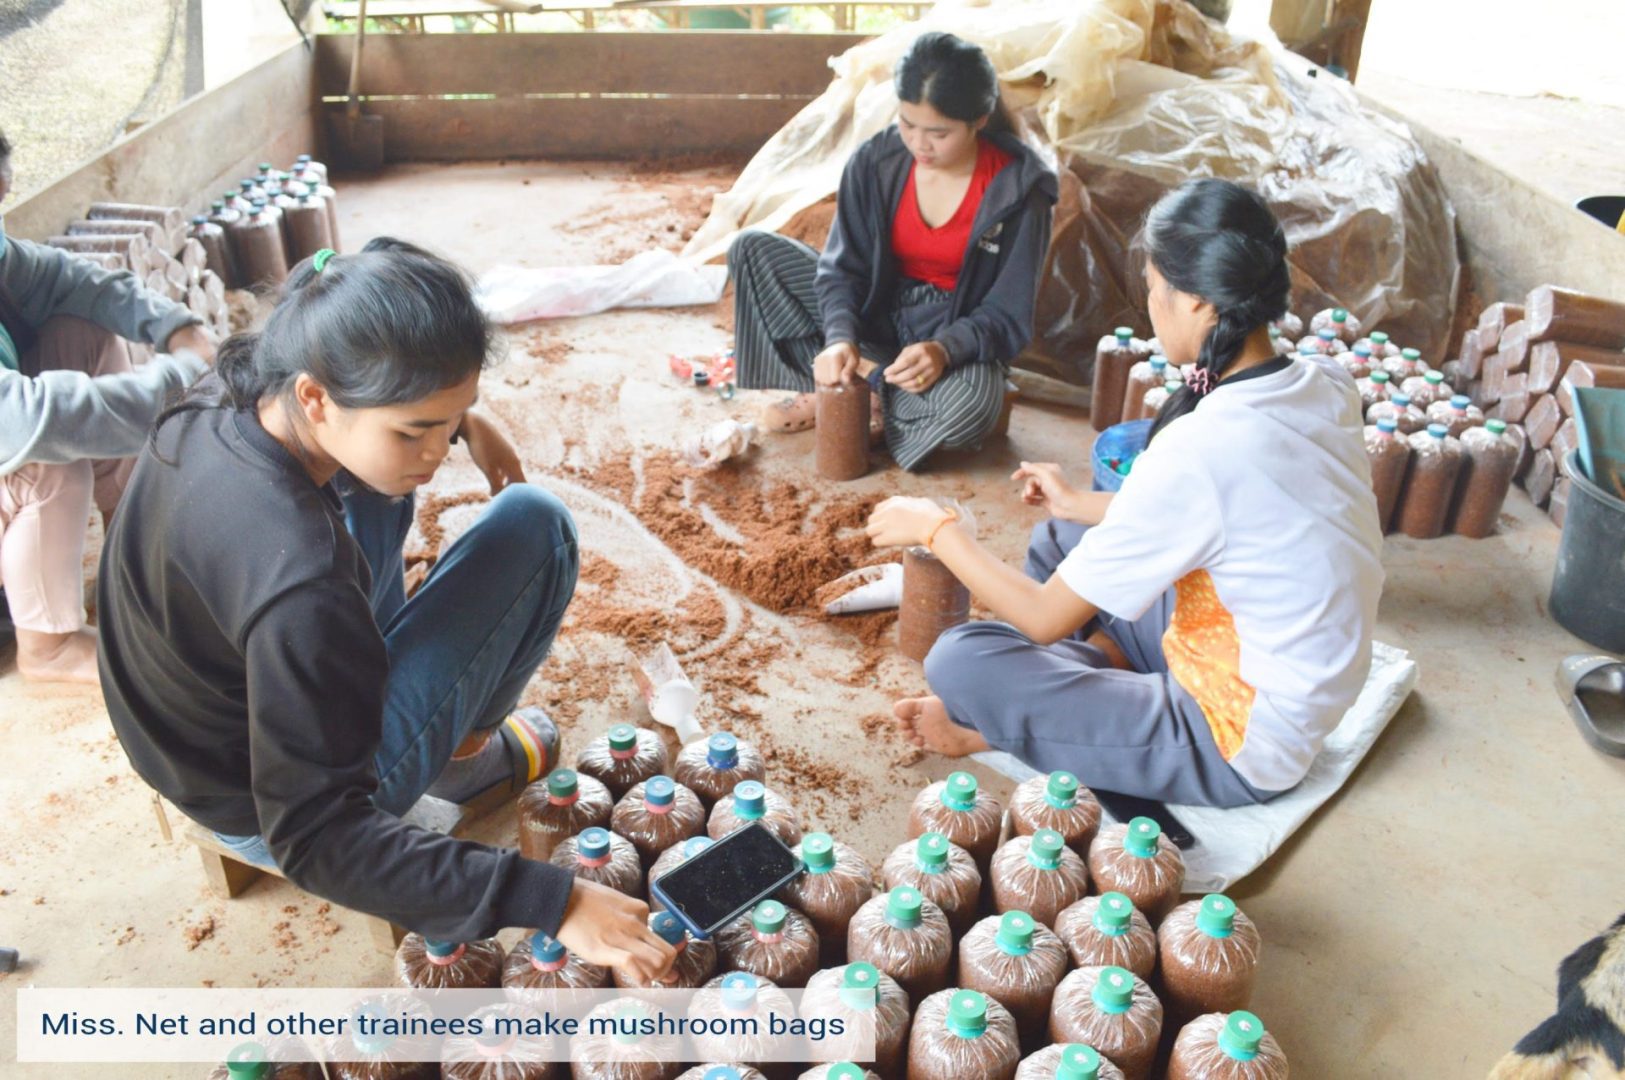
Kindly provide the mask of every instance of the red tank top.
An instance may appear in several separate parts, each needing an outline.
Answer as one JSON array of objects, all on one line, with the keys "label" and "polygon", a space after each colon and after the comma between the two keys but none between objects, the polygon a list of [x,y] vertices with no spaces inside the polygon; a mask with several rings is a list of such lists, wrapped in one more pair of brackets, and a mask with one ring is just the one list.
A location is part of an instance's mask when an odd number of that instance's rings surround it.
[{"label": "red tank top", "polygon": [[1012,160],[1009,155],[985,139],[979,139],[977,162],[966,192],[955,214],[940,226],[933,228],[927,225],[920,212],[916,188],[916,165],[911,165],[908,178],[892,224],[891,244],[902,276],[926,282],[948,291],[955,289],[975,218],[984,195],[994,178]]}]

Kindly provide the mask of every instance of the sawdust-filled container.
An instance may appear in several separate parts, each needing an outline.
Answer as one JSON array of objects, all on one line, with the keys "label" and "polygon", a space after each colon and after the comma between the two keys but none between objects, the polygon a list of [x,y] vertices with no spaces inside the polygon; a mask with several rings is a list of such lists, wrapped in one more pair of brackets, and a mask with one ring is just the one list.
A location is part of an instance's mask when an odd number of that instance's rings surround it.
[{"label": "sawdust-filled container", "polygon": [[936,905],[924,899],[916,888],[900,885],[888,893],[871,899],[852,917],[847,950],[850,960],[870,963],[896,980],[909,994],[912,1001],[919,1002],[949,985],[953,940],[946,918]]},{"label": "sawdust-filled container", "polygon": [[1025,912],[1013,911],[981,920],[959,944],[957,986],[977,990],[1000,1002],[1011,1014],[1023,1039],[1030,1040],[1045,1032],[1055,990],[1071,965],[1067,949],[1057,935]]},{"label": "sawdust-filled container", "polygon": [[765,762],[759,750],[752,744],[740,740],[730,732],[720,732],[686,745],[677,756],[673,768],[674,779],[694,792],[709,810],[720,800],[732,794],[737,784],[749,780],[765,782]]},{"label": "sawdust-filled container", "polygon": [[711,838],[719,840],[737,829],[755,823],[760,823],[786,845],[792,847],[802,839],[803,831],[799,815],[789,801],[755,780],[746,780],[738,784],[732,792],[717,802],[710,814],[707,830]]},{"label": "sawdust-filled container", "polygon": [[667,776],[659,775],[633,787],[616,805],[611,820],[612,831],[632,841],[645,868],[651,866],[663,851],[704,832],[705,809],[696,795]]},{"label": "sawdust-filled container", "polygon": [[635,846],[623,837],[604,828],[594,827],[561,842],[555,849],[550,859],[553,864],[569,869],[577,876],[606,886],[633,897],[640,897],[643,881],[642,863]]},{"label": "sawdust-filled container", "polygon": [[737,920],[716,935],[720,964],[724,969],[745,971],[763,978],[780,987],[795,989],[804,987],[820,967],[820,942],[816,931],[806,916],[776,900],[760,901],[750,914]]},{"label": "sawdust-filled container", "polygon": [[967,932],[976,922],[982,887],[981,874],[969,853],[938,832],[926,832],[918,838],[899,845],[887,856],[882,868],[882,883],[888,890],[901,885],[913,886],[942,910],[956,939]]},{"label": "sawdust-filled container", "polygon": [[[872,1037],[875,1048],[873,1062],[864,1063],[890,1079],[901,1075],[912,1019],[908,994],[899,984],[871,964],[859,962],[824,969],[810,979],[802,1002],[805,1015],[841,1019],[847,1031],[865,1039]],[[820,1058],[820,1044],[811,1044],[812,1057]]]},{"label": "sawdust-filled container", "polygon": [[905,550],[903,558],[903,589],[898,621],[899,651],[905,656],[922,663],[942,632],[969,620],[970,592],[943,562],[924,547],[910,547]]},{"label": "sawdust-filled container", "polygon": [[616,800],[622,798],[632,787],[668,770],[668,751],[656,732],[625,723],[615,725],[604,735],[592,740],[578,755],[577,770],[602,782]]},{"label": "sawdust-filled container", "polygon": [[1108,892],[1083,898],[1061,913],[1054,930],[1066,945],[1075,967],[1123,967],[1144,980],[1150,981],[1157,964],[1158,944],[1156,933],[1145,916],[1126,895],[1118,892]]},{"label": "sawdust-filled container", "polygon": [[1151,818],[1136,817],[1126,824],[1114,824],[1102,828],[1090,849],[1088,868],[1094,887],[1101,892],[1115,891],[1128,896],[1154,927],[1178,904],[1184,881],[1185,868],[1182,853],[1162,832],[1159,824]]},{"label": "sawdust-filled container", "polygon": [[909,820],[909,837],[915,838],[928,831],[939,832],[971,854],[984,878],[988,875],[992,858],[1001,835],[1003,807],[999,800],[982,790],[975,776],[969,772],[955,771],[946,780],[933,782],[917,795],[912,805]]},{"label": "sawdust-filled container", "polygon": [[554,769],[545,780],[532,783],[523,790],[517,800],[519,850],[525,857],[546,862],[561,842],[589,828],[610,826],[614,803],[607,788],[596,779],[567,768]]},{"label": "sawdust-filled container", "polygon": [[1005,1007],[974,990],[947,989],[925,1000],[917,1012],[910,1039],[907,1080],[1013,1080],[1020,1058],[1020,1045],[1015,1024]]}]

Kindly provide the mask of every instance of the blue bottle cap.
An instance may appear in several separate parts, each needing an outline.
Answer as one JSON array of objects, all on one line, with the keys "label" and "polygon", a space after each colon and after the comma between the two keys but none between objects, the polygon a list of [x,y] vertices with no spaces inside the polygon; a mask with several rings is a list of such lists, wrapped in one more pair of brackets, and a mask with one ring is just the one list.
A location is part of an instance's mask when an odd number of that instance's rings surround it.
[{"label": "blue bottle cap", "polygon": [[531,938],[532,955],[536,961],[549,964],[558,962],[566,957],[566,949],[559,941],[540,931],[536,931]]},{"label": "blue bottle cap", "polygon": [[651,916],[649,921],[650,929],[658,936],[669,944],[676,945],[685,941],[686,931],[679,919],[670,912],[662,911]]},{"label": "blue bottle cap", "polygon": [[1449,428],[1445,425],[1435,423],[1428,426],[1428,431],[1429,435],[1436,439],[1441,440],[1445,439],[1448,435]]},{"label": "blue bottle cap", "polygon": [[609,831],[601,827],[593,827],[582,831],[577,838],[577,849],[580,857],[586,859],[599,859],[609,854],[611,850],[611,840]]},{"label": "blue bottle cap", "polygon": [[729,733],[723,732],[710,736],[707,745],[707,762],[713,769],[728,770],[738,767],[738,743],[736,737]]},{"label": "blue bottle cap", "polygon": [[651,778],[644,783],[644,802],[651,807],[670,807],[675,801],[675,782],[669,777],[660,775]]},{"label": "blue bottle cap", "polygon": [[716,842],[708,836],[695,836],[683,842],[682,849],[683,858],[685,861],[694,857],[707,849]]},{"label": "blue bottle cap", "polygon": [[742,971],[736,971],[724,976],[721,981],[722,1001],[726,1008],[740,1011],[749,1009],[755,1004],[758,994],[758,985],[756,977],[750,973]]},{"label": "blue bottle cap", "polygon": [[757,820],[765,815],[765,786],[758,781],[750,780],[741,782],[734,787],[734,816],[746,820]]}]

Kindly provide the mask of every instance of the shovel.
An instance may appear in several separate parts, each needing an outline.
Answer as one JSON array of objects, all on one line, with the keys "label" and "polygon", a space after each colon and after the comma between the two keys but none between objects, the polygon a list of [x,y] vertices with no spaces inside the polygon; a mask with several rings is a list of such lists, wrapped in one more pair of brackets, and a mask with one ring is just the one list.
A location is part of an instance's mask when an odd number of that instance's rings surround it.
[{"label": "shovel", "polygon": [[343,115],[329,117],[329,136],[337,157],[347,168],[374,172],[384,163],[384,120],[382,116],[362,115],[360,110],[359,83],[367,13],[367,0],[360,0],[357,11],[355,37],[348,90],[348,98]]}]

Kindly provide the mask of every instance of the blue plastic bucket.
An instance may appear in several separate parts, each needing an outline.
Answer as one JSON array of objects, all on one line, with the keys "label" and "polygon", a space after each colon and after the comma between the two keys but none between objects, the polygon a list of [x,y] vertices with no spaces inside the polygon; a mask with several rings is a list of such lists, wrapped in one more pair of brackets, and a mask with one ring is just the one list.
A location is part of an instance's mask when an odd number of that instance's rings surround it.
[{"label": "blue plastic bucket", "polygon": [[1147,446],[1154,419],[1139,419],[1114,425],[1101,432],[1095,441],[1092,452],[1093,490],[1099,492],[1115,492],[1120,489],[1126,474],[1125,464],[1131,467],[1133,459]]}]

